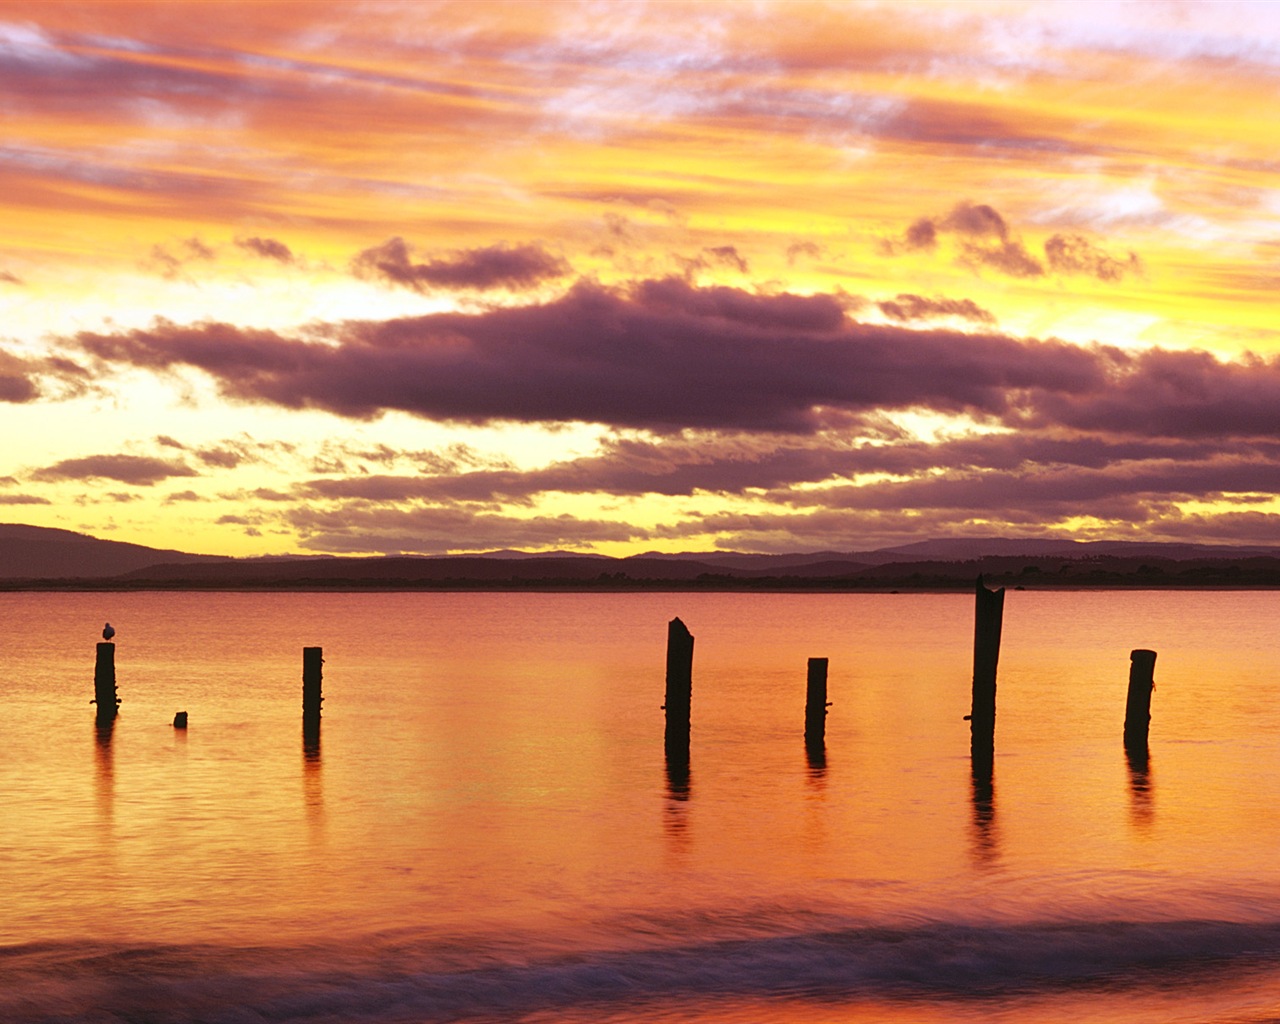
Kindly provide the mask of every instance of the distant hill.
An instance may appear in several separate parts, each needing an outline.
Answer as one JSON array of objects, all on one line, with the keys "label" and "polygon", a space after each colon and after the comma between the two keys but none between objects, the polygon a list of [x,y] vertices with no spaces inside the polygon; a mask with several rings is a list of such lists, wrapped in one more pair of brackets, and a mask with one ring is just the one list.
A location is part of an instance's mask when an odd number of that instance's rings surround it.
[{"label": "distant hill", "polygon": [[99,539],[72,531],[13,524],[0,524],[0,579],[95,579],[116,576],[162,562],[190,565],[234,561],[228,557],[197,555],[169,550],[156,549],[136,544]]},{"label": "distant hill", "polygon": [[633,579],[691,579],[708,566],[680,565],[672,572],[666,564],[627,561],[595,556],[561,555],[547,558],[475,556],[440,557],[337,557],[298,559],[247,559],[229,563],[196,565],[158,564],[122,575],[121,581],[151,581],[165,583],[188,581],[204,585],[217,584],[286,585],[312,583],[336,584],[346,582],[393,585],[458,582],[491,583],[544,581],[587,582],[625,566]]},{"label": "distant hill", "polygon": [[1062,539],[981,537],[931,539],[898,546],[853,552],[826,551],[806,553],[765,554],[735,552],[647,553],[640,557],[671,560],[689,560],[736,569],[803,569],[807,571],[820,564],[850,563],[865,565],[880,565],[911,562],[963,561],[997,557],[1018,557],[1083,559],[1101,556],[1165,558],[1177,561],[1200,558],[1234,558],[1260,556],[1280,556],[1280,547],[1214,545],[1186,543],[1109,541],[1081,541]]},{"label": "distant hill", "polygon": [[806,564],[798,568],[771,566],[740,567],[693,559],[669,559],[640,556],[617,558],[596,555],[504,556],[485,555],[467,556],[401,557],[338,557],[299,559],[246,560],[207,565],[157,564],[118,576],[121,582],[149,581],[166,584],[184,581],[205,585],[242,583],[255,586],[353,582],[395,585],[464,583],[487,584],[585,583],[610,585],[626,581],[646,583],[695,581],[708,578],[753,579],[771,578],[780,574],[807,578],[833,578],[847,576],[869,567],[861,563],[836,560]]},{"label": "distant hill", "polygon": [[1022,586],[1280,586],[1280,549],[1207,545],[994,538],[936,539],[872,551],[763,554],[740,552],[649,553],[620,559],[592,554],[505,551],[463,556],[312,556],[249,558],[197,555],[99,539],[65,530],[0,524],[0,584],[9,589],[77,587],[164,588],[538,588],[874,589],[963,587],[983,573],[992,583]]},{"label": "distant hill", "polygon": [[1100,556],[1129,557],[1153,557],[1177,560],[1220,557],[1280,556],[1280,547],[1234,546],[1184,543],[1112,541],[1078,541],[1066,539],[968,538],[950,538],[923,541],[879,550],[872,553],[878,563],[932,559],[958,560],[991,557],[1061,557],[1077,559]]}]

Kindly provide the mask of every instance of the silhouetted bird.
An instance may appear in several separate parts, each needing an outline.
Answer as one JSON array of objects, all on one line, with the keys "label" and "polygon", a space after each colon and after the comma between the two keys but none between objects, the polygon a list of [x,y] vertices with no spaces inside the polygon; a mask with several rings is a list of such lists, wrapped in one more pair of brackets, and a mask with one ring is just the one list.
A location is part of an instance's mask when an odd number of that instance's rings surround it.
[{"label": "silhouetted bird", "polygon": [[103,640],[111,640],[116,631],[109,622],[106,622],[102,631]]}]

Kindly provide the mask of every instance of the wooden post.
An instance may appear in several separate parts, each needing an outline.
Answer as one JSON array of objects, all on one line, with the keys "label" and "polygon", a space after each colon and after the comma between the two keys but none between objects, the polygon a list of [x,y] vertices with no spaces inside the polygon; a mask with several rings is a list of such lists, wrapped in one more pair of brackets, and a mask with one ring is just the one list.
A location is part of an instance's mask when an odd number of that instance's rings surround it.
[{"label": "wooden post", "polygon": [[185,730],[188,725],[188,713],[185,711],[180,711],[175,714],[173,722],[173,728],[181,730]]},{"label": "wooden post", "polygon": [[809,658],[807,665],[807,679],[805,717],[805,738],[806,748],[821,749],[825,742],[825,721],[828,706],[827,697],[828,658]]},{"label": "wooden post", "polygon": [[993,757],[996,707],[996,682],[1005,589],[993,591],[986,588],[981,574],[976,581],[972,697],[970,720],[971,724],[971,752],[974,756]]},{"label": "wooden post", "polygon": [[303,647],[303,721],[310,720],[318,723],[321,714],[323,649],[319,647]]},{"label": "wooden post", "polygon": [[110,642],[99,642],[97,646],[94,679],[95,697],[93,702],[97,704],[96,717],[100,720],[113,720],[118,712],[118,707],[121,702],[117,694],[114,658],[115,644]]},{"label": "wooden post", "polygon": [[664,709],[666,713],[665,744],[668,757],[688,759],[691,709],[691,681],[694,638],[682,621],[677,617],[669,622],[666,661],[666,684]]},{"label": "wooden post", "polygon": [[1156,652],[1144,649],[1131,650],[1131,658],[1124,728],[1124,744],[1127,749],[1143,749],[1147,747],[1150,719],[1150,705],[1151,695],[1155,687],[1154,678],[1154,665],[1157,657]]}]

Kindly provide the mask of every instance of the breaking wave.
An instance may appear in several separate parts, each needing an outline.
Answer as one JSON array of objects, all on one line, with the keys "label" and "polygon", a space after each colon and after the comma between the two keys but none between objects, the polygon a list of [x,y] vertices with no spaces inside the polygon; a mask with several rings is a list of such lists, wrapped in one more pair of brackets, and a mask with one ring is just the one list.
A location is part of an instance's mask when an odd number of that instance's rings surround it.
[{"label": "breaking wave", "polygon": [[362,951],[328,947],[252,947],[32,944],[0,950],[0,1020],[31,1024],[119,1022],[241,1024],[254,1023],[515,1021],[533,1014],[578,1011],[604,1014],[666,1003],[778,998],[829,1001],[864,999],[965,1001],[1093,987],[1124,990],[1257,973],[1280,976],[1280,922],[1244,923],[1192,920],[1154,923],[1098,922],[1004,925],[932,923],[900,928],[847,927],[771,936],[673,944],[657,948],[546,953],[522,958],[420,940],[392,945],[370,941]]}]

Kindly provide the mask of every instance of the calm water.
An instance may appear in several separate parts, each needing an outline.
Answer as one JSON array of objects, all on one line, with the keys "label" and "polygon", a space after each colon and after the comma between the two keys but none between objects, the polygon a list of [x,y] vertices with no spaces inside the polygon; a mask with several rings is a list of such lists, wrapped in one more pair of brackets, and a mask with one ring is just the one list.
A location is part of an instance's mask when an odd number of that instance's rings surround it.
[{"label": "calm water", "polygon": [[[973,599],[969,595],[455,594],[0,594],[0,1020],[28,1022],[839,1021],[1274,1021],[1280,1018],[1280,593],[1008,593],[1006,604],[993,780],[974,780],[967,747]],[[696,636],[690,773],[669,772],[664,760],[662,703],[666,622],[678,614]],[[1120,742],[1130,649],[1158,650],[1149,760],[1127,761]],[[807,759],[802,740],[806,659],[831,659],[826,763]],[[110,731],[94,728],[93,649],[105,619],[115,624],[121,713]],[[319,739],[302,736],[301,647],[325,647],[325,712]],[[170,727],[175,711],[189,711],[188,731]]]}]

